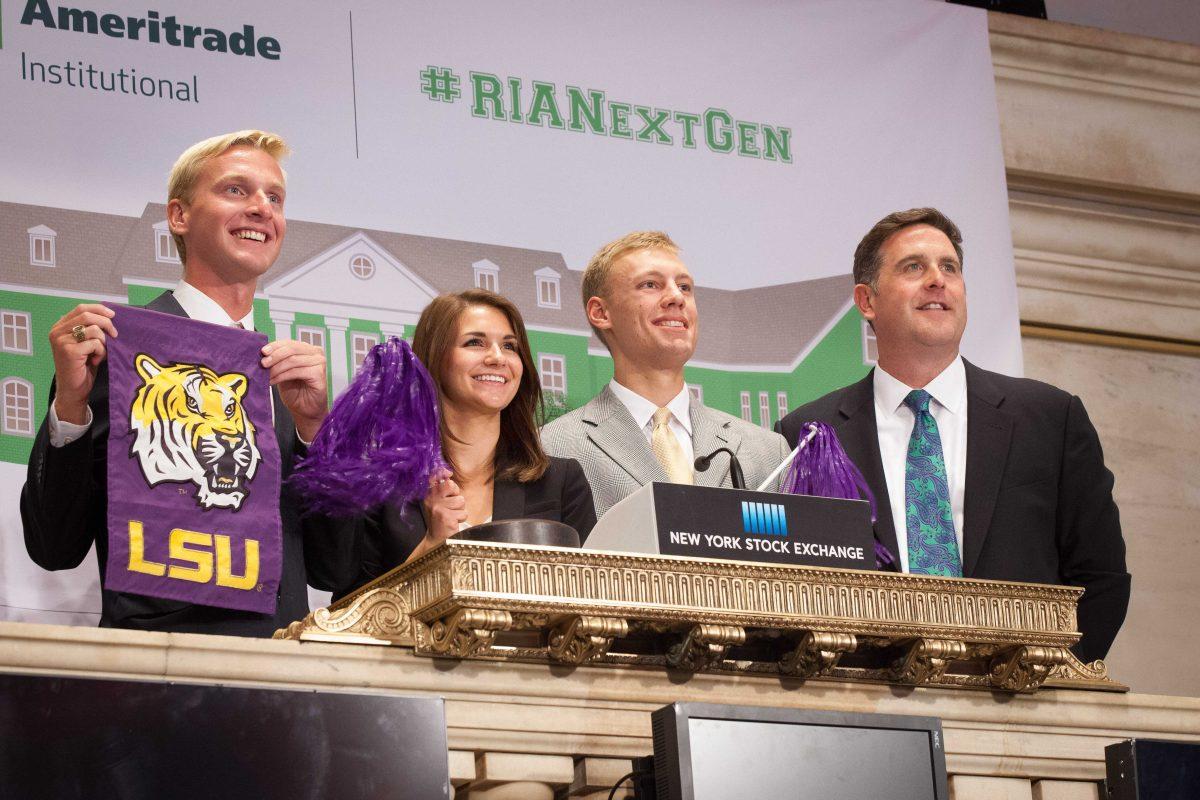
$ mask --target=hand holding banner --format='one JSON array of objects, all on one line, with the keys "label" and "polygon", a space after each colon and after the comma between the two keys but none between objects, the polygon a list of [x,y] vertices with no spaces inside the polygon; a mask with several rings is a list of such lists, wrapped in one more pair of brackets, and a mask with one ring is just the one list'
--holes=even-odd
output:
[{"label": "hand holding banner", "polygon": [[109,340],[108,555],[105,588],[205,605],[273,614],[281,567],[280,456],[272,424],[271,396],[267,373],[258,363],[265,336],[137,308],[119,307],[113,321],[121,336]]}]

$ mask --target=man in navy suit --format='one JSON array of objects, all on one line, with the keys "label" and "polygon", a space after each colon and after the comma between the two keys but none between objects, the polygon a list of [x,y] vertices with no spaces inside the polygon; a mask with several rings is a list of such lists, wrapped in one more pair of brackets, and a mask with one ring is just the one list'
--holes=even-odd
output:
[{"label": "man in navy suit", "polygon": [[892,213],[871,228],[854,254],[854,303],[874,330],[878,346],[878,365],[863,380],[795,409],[776,426],[794,447],[806,421],[819,420],[832,424],[849,456],[862,471],[877,499],[876,538],[897,557],[899,569],[908,572],[1081,586],[1085,589],[1077,613],[1082,638],[1073,651],[1084,662],[1105,657],[1124,619],[1131,589],[1118,513],[1112,495],[1113,475],[1104,465],[1100,442],[1079,398],[1043,383],[980,370],[958,352],[967,319],[961,234],[953,222],[933,208]]},{"label": "man in navy suit", "polygon": [[[180,156],[169,178],[167,220],[183,264],[183,279],[148,305],[149,309],[216,324],[254,328],[253,300],[258,280],[277,259],[287,226],[283,211],[286,179],[278,161],[288,152],[280,136],[259,131],[239,131],[198,142]],[[107,338],[117,336],[112,310],[100,304],[81,304],[62,317],[48,333],[56,371],[50,408],[36,438],[20,502],[27,551],[34,562],[49,571],[77,567],[95,544],[103,587],[107,558],[106,480],[108,427]],[[314,516],[301,519],[296,496],[285,482],[280,495],[283,561],[274,615],[226,609],[103,589],[100,626],[265,637],[308,613],[306,581],[318,588],[333,589],[347,579],[341,572],[353,565],[355,527]],[[324,350],[298,341],[272,341],[262,349],[262,366],[270,371],[275,422],[284,478],[315,435],[328,410]]]}]

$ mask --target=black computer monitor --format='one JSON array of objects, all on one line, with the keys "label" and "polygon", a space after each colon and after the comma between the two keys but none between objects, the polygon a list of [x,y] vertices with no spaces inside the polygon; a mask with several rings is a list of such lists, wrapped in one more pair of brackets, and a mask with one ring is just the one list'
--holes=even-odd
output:
[{"label": "black computer monitor", "polygon": [[1107,797],[1111,800],[1193,800],[1200,794],[1200,744],[1193,742],[1145,739],[1130,739],[1105,746]]},{"label": "black computer monitor", "polygon": [[938,718],[687,703],[675,703],[652,714],[656,800],[726,800],[737,797],[788,798],[819,798],[823,800],[859,800],[876,797],[891,800],[948,800],[948,791],[941,724]]},{"label": "black computer monitor", "polygon": [[179,800],[246,797],[258,800],[305,800],[323,798],[370,800],[381,797],[422,800],[450,797],[444,701],[436,697],[414,697],[22,675],[0,675],[0,798]]}]

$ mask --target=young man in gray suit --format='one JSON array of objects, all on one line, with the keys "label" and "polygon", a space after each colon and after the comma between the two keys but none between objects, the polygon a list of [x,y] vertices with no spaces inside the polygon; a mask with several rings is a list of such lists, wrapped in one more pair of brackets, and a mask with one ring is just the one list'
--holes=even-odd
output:
[{"label": "young man in gray suit", "polygon": [[718,455],[706,472],[694,472],[693,461],[724,446],[738,455],[749,488],[755,488],[790,452],[783,437],[728,414],[708,408],[691,398],[684,380],[684,366],[696,350],[699,322],[692,277],[678,255],[680,249],[664,232],[633,232],[604,246],[589,262],[582,280],[582,296],[589,323],[612,355],[615,379],[587,404],[542,428],[543,444],[548,454],[578,459],[592,488],[597,517],[644,484],[654,481],[732,487],[728,456]]}]

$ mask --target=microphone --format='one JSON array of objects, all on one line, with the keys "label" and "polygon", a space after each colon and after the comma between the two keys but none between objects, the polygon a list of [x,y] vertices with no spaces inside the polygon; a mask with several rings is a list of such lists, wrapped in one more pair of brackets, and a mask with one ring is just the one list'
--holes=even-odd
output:
[{"label": "microphone", "polygon": [[742,469],[736,455],[726,447],[722,447],[705,456],[697,457],[694,463],[694,470],[701,472],[706,471],[711,465],[712,459],[722,452],[729,454],[731,481],[734,489],[745,489],[746,485]]}]

